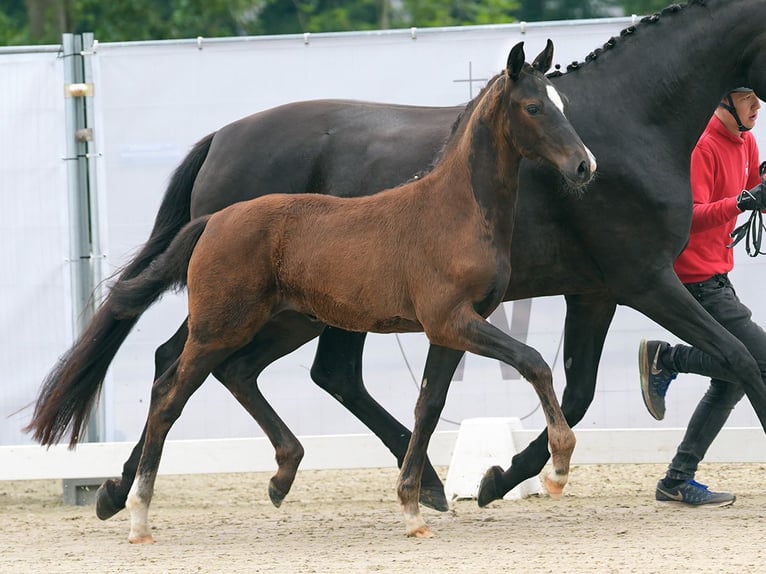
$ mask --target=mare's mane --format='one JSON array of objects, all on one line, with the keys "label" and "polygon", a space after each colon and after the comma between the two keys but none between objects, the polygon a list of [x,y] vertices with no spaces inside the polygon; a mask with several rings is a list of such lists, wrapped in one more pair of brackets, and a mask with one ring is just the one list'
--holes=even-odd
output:
[{"label": "mare's mane", "polygon": [[[664,16],[673,15],[683,11],[688,7],[694,5],[705,6],[708,0],[689,0],[689,2],[681,4],[671,4],[659,12],[641,18],[637,24],[629,26],[621,31],[619,36],[612,36],[600,47],[587,54],[583,62],[574,61],[566,66],[567,73],[575,72],[604,53],[611,50],[627,37],[636,33],[639,29],[658,22]],[[455,134],[464,118],[471,114],[477,102],[482,99],[487,89],[504,73],[500,72],[488,80],[478,95],[468,102],[453,123],[450,134],[430,164],[411,178],[407,183],[421,178],[430,172],[442,159],[448,145],[454,138]],[[555,70],[547,74],[547,78],[556,78],[564,75],[560,68],[560,64],[555,64]]]},{"label": "mare's mane", "polygon": [[[672,4],[663,9],[658,13],[643,17],[637,24],[629,26],[621,31],[619,36],[613,36],[599,48],[597,48],[586,56],[584,62],[580,62],[574,61],[566,66],[567,72],[572,72],[578,70],[584,65],[596,59],[606,51],[613,49],[620,41],[633,34],[646,25],[657,23],[663,15],[675,14],[682,11],[689,6],[694,5],[704,6],[708,0],[691,0],[683,4]],[[554,71],[548,74],[549,78],[559,77],[565,73],[560,70],[560,65],[557,64]]]}]

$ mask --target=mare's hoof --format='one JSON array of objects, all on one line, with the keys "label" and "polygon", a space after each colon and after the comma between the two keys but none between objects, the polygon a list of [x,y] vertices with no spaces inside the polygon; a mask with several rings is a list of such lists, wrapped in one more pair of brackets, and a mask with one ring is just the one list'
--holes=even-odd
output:
[{"label": "mare's hoof", "polygon": [[275,486],[273,481],[270,480],[268,490],[269,497],[272,503],[276,508],[280,507],[287,493],[283,492]]},{"label": "mare's hoof", "polygon": [[421,505],[440,512],[447,512],[449,509],[449,505],[442,485],[429,487],[423,486],[421,487],[419,500]]},{"label": "mare's hoof", "polygon": [[121,510],[125,508],[125,501],[118,502],[115,498],[114,488],[118,481],[113,479],[109,479],[102,484],[97,491],[96,496],[96,514],[99,519],[104,520],[110,518],[116,514]]},{"label": "mare's hoof", "polygon": [[498,466],[493,466],[486,471],[480,483],[477,498],[478,505],[483,508],[495,500],[501,499],[503,495],[499,494],[499,484],[504,470]]}]

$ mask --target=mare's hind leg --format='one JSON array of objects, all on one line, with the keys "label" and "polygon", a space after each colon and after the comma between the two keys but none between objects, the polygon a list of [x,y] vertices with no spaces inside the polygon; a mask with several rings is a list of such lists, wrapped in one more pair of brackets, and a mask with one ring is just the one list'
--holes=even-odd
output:
[{"label": "mare's hind leg", "polygon": [[[354,333],[327,326],[320,336],[314,362],[311,369],[311,376],[315,383],[335,398],[371,430],[396,457],[397,465],[401,468],[411,435],[410,431],[386,411],[366,390],[362,377],[362,355],[366,333]],[[449,509],[443,485],[431,463],[426,456],[420,488],[420,503],[435,510],[444,512]]]},{"label": "mare's hind leg", "polygon": [[[567,383],[562,396],[562,410],[569,425],[574,426],[582,419],[594,397],[598,367],[606,335],[617,305],[604,294],[568,296],[564,338],[564,362]],[[488,469],[480,484],[477,503],[483,507],[495,500],[501,499],[513,488],[528,478],[539,475],[549,458],[546,429],[523,450],[513,457],[510,467],[505,471],[497,465]]]}]

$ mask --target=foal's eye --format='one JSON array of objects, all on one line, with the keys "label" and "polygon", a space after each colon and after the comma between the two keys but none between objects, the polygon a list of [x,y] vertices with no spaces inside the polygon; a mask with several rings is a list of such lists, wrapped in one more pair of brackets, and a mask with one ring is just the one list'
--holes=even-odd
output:
[{"label": "foal's eye", "polygon": [[540,111],[540,107],[536,104],[529,104],[526,106],[526,110],[529,115],[536,115],[541,112]]}]

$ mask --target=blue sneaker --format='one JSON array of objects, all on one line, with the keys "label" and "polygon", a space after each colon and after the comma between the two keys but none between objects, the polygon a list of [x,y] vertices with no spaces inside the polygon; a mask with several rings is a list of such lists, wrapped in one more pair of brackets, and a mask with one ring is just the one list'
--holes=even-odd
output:
[{"label": "blue sneaker", "polygon": [[670,488],[665,486],[661,479],[657,484],[655,496],[656,500],[662,502],[675,502],[693,506],[698,506],[705,505],[718,507],[722,507],[731,505],[736,501],[736,496],[730,493],[710,491],[707,486],[699,483],[693,480],[689,480],[675,487]]},{"label": "blue sneaker", "polygon": [[665,396],[670,383],[678,374],[668,369],[660,368],[658,363],[661,352],[670,347],[668,343],[661,341],[650,341],[642,340],[639,345],[639,366],[642,395],[645,405],[651,416],[657,420],[662,420],[665,415]]}]

